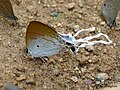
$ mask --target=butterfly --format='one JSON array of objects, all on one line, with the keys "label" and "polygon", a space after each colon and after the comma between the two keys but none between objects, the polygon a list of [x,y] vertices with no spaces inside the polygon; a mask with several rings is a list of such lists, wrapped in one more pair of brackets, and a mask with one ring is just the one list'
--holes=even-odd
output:
[{"label": "butterfly", "polygon": [[105,0],[102,7],[102,16],[103,16],[105,20],[108,25],[108,26],[112,27],[116,25],[116,19],[118,12],[120,9],[120,0]]},{"label": "butterfly", "polygon": [[[108,44],[112,43],[112,42],[106,34],[100,33],[96,35],[92,36],[89,36],[84,38],[76,39],[75,37],[82,32],[87,31],[92,31],[96,29],[94,27],[87,29],[80,30],[75,34],[73,35],[69,33],[67,34],[61,34],[60,32],[56,32],[54,28],[49,27],[49,26],[44,24],[41,22],[35,21],[31,21],[28,26],[27,28],[25,40],[26,44],[27,51],[29,55],[30,55],[34,58],[41,57],[39,58],[44,57],[46,57],[51,56],[57,54],[65,48],[70,48],[72,52],[78,52],[79,49],[87,46],[93,45],[99,43]],[[101,40],[95,41],[89,41],[95,38],[101,37],[99,36],[104,36],[108,41]],[[83,43],[84,44],[79,44],[79,43]]]},{"label": "butterfly", "polygon": [[4,17],[5,18],[12,20],[16,23],[16,19],[17,21],[18,19],[14,14],[12,6],[10,0],[0,0],[0,15]]},{"label": "butterfly", "polygon": [[56,31],[54,31],[56,30],[40,22],[36,21],[32,21],[32,23],[31,21],[27,28],[26,37],[26,46],[28,50],[28,53],[32,55],[32,57],[40,57],[51,56],[58,53],[65,47],[64,42],[60,37]]}]

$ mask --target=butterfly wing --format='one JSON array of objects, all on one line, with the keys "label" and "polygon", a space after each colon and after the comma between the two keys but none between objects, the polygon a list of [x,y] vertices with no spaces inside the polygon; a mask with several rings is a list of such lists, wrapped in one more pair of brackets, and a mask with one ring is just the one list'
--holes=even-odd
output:
[{"label": "butterfly wing", "polygon": [[26,37],[26,44],[28,51],[29,54],[33,56],[31,57],[38,57],[51,56],[60,52],[64,47],[64,43],[58,35],[56,31],[52,28],[48,27],[48,26],[41,23],[41,22],[34,21],[30,23],[27,30]]},{"label": "butterfly wing", "polygon": [[116,24],[115,19],[116,21],[117,14],[120,9],[120,0],[105,0],[104,4],[103,2],[102,10],[102,14],[105,20],[110,27],[117,25]]},{"label": "butterfly wing", "polygon": [[28,47],[28,51],[32,56],[33,57],[40,57],[51,56],[60,52],[63,48],[62,44],[57,40],[53,38],[49,37],[43,38],[45,37],[41,37],[36,39],[35,39],[31,41]]},{"label": "butterfly wing", "polygon": [[14,14],[12,6],[10,0],[0,0],[0,15],[6,18],[13,20],[17,20],[17,18]]}]

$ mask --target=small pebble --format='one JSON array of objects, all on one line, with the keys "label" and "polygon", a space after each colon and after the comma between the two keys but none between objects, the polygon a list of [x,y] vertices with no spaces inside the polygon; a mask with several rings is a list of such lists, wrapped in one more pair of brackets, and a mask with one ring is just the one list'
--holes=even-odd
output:
[{"label": "small pebble", "polygon": [[75,7],[75,3],[73,2],[74,3],[70,3],[66,5],[67,9],[69,10],[74,8]]},{"label": "small pebble", "polygon": [[57,17],[58,13],[56,12],[51,12],[50,15],[54,17]]},{"label": "small pebble", "polygon": [[92,75],[88,73],[87,72],[84,76],[89,79],[94,79]]},{"label": "small pebble", "polygon": [[63,25],[60,23],[57,24],[58,28],[59,27]]},{"label": "small pebble", "polygon": [[59,3],[63,3],[65,1],[63,0],[59,0]]},{"label": "small pebble", "polygon": [[20,76],[15,79],[18,81],[22,81],[26,79],[26,76],[22,74]]},{"label": "small pebble", "polygon": [[98,73],[96,76],[96,80],[101,81],[107,80],[109,76],[108,75],[107,73]]},{"label": "small pebble", "polygon": [[11,83],[7,83],[5,89],[6,90],[23,90],[21,89],[17,86],[15,86],[15,85]]},{"label": "small pebble", "polygon": [[101,25],[105,25],[107,23],[103,22],[100,22]]},{"label": "small pebble", "polygon": [[117,73],[113,75],[114,79],[118,81],[120,81],[120,73]]},{"label": "small pebble", "polygon": [[80,28],[79,25],[74,25],[74,29],[79,29]]},{"label": "small pebble", "polygon": [[26,82],[28,84],[36,85],[34,84],[36,84],[34,79],[33,78],[29,78]]},{"label": "small pebble", "polygon": [[78,82],[78,78],[76,76],[72,76],[71,79],[72,81],[77,82]]},{"label": "small pebble", "polygon": [[77,71],[80,69],[77,67],[76,66],[74,70]]},{"label": "small pebble", "polygon": [[120,53],[117,54],[118,60],[120,60]]},{"label": "small pebble", "polygon": [[39,0],[38,2],[39,6],[41,3]]},{"label": "small pebble", "polygon": [[84,5],[83,1],[85,0],[79,0],[79,6],[81,9]]},{"label": "small pebble", "polygon": [[87,61],[90,63],[93,61],[91,59]]},{"label": "small pebble", "polygon": [[90,79],[89,79],[84,82],[88,85],[91,85],[92,84],[92,80]]},{"label": "small pebble", "polygon": [[87,71],[86,70],[85,68],[81,68],[81,72],[83,73]]},{"label": "small pebble", "polygon": [[94,46],[87,46],[85,49],[89,52],[94,51]]},{"label": "small pebble", "polygon": [[59,75],[59,69],[55,68],[53,71],[53,72],[55,75]]},{"label": "small pebble", "polygon": [[57,61],[61,62],[64,62],[63,58],[61,58]]},{"label": "small pebble", "polygon": [[96,81],[96,84],[99,85],[102,83],[100,81]]},{"label": "small pebble", "polygon": [[107,53],[107,49],[103,49],[103,52],[106,53]]},{"label": "small pebble", "polygon": [[74,25],[74,27],[73,27],[75,32],[77,32],[79,29],[80,28],[79,25]]}]

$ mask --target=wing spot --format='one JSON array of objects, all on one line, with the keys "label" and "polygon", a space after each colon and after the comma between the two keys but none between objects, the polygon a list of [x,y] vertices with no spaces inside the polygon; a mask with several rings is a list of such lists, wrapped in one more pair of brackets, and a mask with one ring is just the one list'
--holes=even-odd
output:
[{"label": "wing spot", "polygon": [[106,4],[103,5],[106,6]]},{"label": "wing spot", "polygon": [[39,45],[36,46],[39,47]]}]

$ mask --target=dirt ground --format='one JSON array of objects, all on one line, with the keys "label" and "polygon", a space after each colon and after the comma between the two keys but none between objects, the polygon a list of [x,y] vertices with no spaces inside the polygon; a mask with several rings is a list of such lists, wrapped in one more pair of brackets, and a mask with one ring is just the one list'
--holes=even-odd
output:
[{"label": "dirt ground", "polygon": [[[0,90],[4,90],[6,83],[10,82],[18,86],[24,90],[94,90],[98,90],[105,87],[115,87],[114,84],[120,81],[120,14],[118,15],[117,20],[117,26],[112,29],[111,30],[101,18],[101,6],[104,0],[11,0],[15,14],[18,18],[18,23],[20,24],[14,27],[10,25],[10,22],[3,20],[0,21],[0,86]],[[49,59],[47,62],[43,62],[40,60],[34,60],[27,56],[25,52],[25,38],[26,28],[28,23],[33,20],[40,21],[50,25],[58,31],[62,33],[76,33],[75,26],[79,26],[82,30],[93,26],[96,27],[96,30],[93,34],[100,32],[107,34],[113,42],[112,44],[108,45],[99,44],[94,46],[94,50],[90,51],[85,48],[81,48],[78,53],[72,53],[68,50],[64,51],[59,54],[48,58]],[[105,73],[107,78],[103,81],[96,80],[96,76],[100,73]],[[68,5],[72,3],[72,8]]]}]

